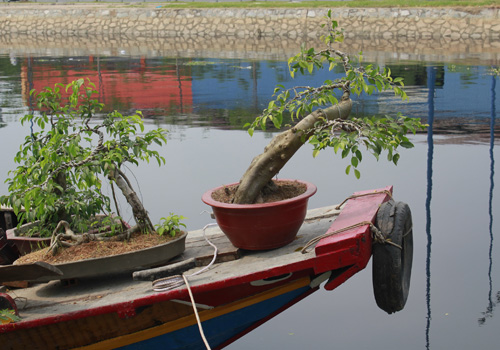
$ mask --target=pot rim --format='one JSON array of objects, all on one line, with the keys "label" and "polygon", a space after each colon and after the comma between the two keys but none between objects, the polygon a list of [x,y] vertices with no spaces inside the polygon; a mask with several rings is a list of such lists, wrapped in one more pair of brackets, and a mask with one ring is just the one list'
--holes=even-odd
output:
[{"label": "pot rim", "polygon": [[298,196],[283,200],[275,202],[266,203],[246,204],[240,204],[226,203],[215,201],[212,197],[212,193],[217,190],[226,186],[230,186],[238,184],[239,182],[232,183],[220,186],[207,191],[202,196],[202,201],[208,205],[214,207],[220,208],[235,209],[255,209],[285,205],[292,202],[299,201],[303,199],[309,198],[317,192],[317,187],[313,184],[309,182],[303,180],[291,179],[279,179],[275,181],[293,181],[301,183],[306,185],[307,187],[305,192]]}]

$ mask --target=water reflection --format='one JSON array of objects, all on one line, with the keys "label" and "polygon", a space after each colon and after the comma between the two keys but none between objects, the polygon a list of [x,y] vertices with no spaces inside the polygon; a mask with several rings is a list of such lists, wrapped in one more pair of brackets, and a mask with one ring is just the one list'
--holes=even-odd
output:
[{"label": "water reflection", "polygon": [[[107,110],[117,109],[124,113],[133,113],[140,109],[146,117],[155,119],[158,123],[217,126],[223,128],[238,128],[250,121],[265,108],[276,84],[281,84],[288,88],[294,85],[319,85],[326,78],[321,74],[290,79],[286,62],[272,61],[175,58],[117,57],[91,56],[46,58],[28,55],[19,59],[17,64],[22,83],[22,95],[26,106],[31,105],[29,91],[33,88],[39,91],[44,87],[60,83],[66,84],[75,79],[85,77],[95,83],[99,101],[106,105]],[[488,87],[483,83],[484,67],[468,67],[440,64],[435,66],[435,87],[440,89],[436,97],[439,101],[438,117],[434,122],[434,133],[463,136],[460,142],[485,142],[489,134],[489,127],[485,120],[490,115],[485,97]],[[396,108],[406,115],[427,119],[424,107],[427,103],[427,94],[428,77],[424,63],[388,62],[384,65],[392,70],[394,76],[404,77],[411,103],[403,103],[389,93],[355,98],[354,109],[358,115],[392,114]],[[8,57],[0,58],[0,73],[13,77],[17,74]],[[477,101],[473,104],[464,99],[456,97],[470,95]],[[338,78],[342,72],[333,71],[328,78]],[[495,125],[496,135],[500,135],[500,126]]]},{"label": "water reflection", "polygon": [[[25,91],[27,90],[28,95],[27,100],[28,98],[28,102],[29,114],[33,114],[35,109],[34,102],[34,95],[31,94],[31,92],[34,87],[33,73],[32,64],[32,58],[28,55],[27,62],[28,66],[27,75],[27,81],[28,87]],[[31,136],[33,139],[34,135],[34,131],[33,129],[34,125],[34,121],[33,118],[30,122],[30,130]]]},{"label": "water reflection", "polygon": [[[314,207],[323,206],[361,189],[375,188],[394,183],[398,199],[409,202],[414,216],[415,239],[414,281],[406,310],[387,318],[379,313],[367,292],[371,282],[365,271],[333,294],[312,296],[303,309],[300,303],[281,319],[237,342],[232,349],[255,349],[262,339],[260,348],[303,349],[309,347],[311,335],[320,349],[333,346],[331,322],[335,322],[334,345],[340,349],[380,348],[417,349],[468,349],[471,342],[477,343],[478,348],[497,348],[499,318],[491,317],[500,297],[494,272],[499,260],[498,249],[493,249],[494,230],[498,231],[498,222],[493,221],[493,208],[498,206],[498,196],[494,197],[494,176],[498,176],[498,162],[494,163],[495,138],[500,137],[500,125],[497,121],[495,82],[485,75],[488,67],[467,67],[433,62],[424,63],[386,61],[385,64],[414,84],[409,86],[410,103],[399,103],[389,94],[356,101],[359,113],[393,113],[400,108],[406,115],[424,117],[430,126],[428,135],[416,135],[416,148],[407,152],[397,167],[366,159],[365,172],[359,181],[342,176],[343,163],[327,154],[312,160],[307,149],[284,170],[283,175],[311,179],[322,190],[312,199]],[[149,124],[157,123],[171,130],[169,144],[163,151],[169,166],[159,169],[145,166],[134,170],[144,187],[145,202],[153,204],[152,217],[159,218],[172,210],[189,217],[189,229],[197,229],[208,223],[206,218],[196,218],[203,207],[198,197],[209,187],[237,179],[255,154],[266,145],[269,134],[260,133],[250,140],[243,131],[223,130],[240,128],[246,118],[252,118],[268,100],[275,83],[294,84],[288,77],[286,62],[195,58],[134,58],[94,56],[41,58],[18,57],[16,65],[12,65],[9,56],[0,57],[0,117],[7,126],[0,131],[4,157],[2,162],[5,176],[20,139],[29,133],[29,125],[22,127],[15,120],[29,109],[28,91],[37,78],[79,76],[92,70],[103,101],[121,108],[143,109],[124,98],[131,95],[137,104],[142,103],[137,94],[126,89],[138,85],[147,88],[151,78],[169,85],[172,95],[162,101],[175,101],[146,111]],[[121,85],[117,90],[104,88],[112,76],[119,76]],[[325,77],[310,77],[299,82],[311,85]],[[484,226],[483,234],[469,237]],[[388,340],[387,329],[395,330]],[[294,338],[289,335],[292,330],[298,335]],[[263,342],[262,334],[270,334]],[[485,234],[488,221],[489,237]],[[24,86],[21,93],[21,76]]]},{"label": "water reflection", "polygon": [[428,145],[427,162],[427,192],[425,205],[426,211],[426,226],[427,246],[426,269],[426,304],[427,310],[425,334],[426,344],[426,349],[430,349],[430,335],[431,313],[431,248],[432,244],[431,223],[431,214],[432,182],[434,143],[433,139],[434,107],[435,86],[436,78],[436,67],[432,66],[427,66],[428,97],[428,118],[427,141]]},{"label": "water reflection", "polygon": [[484,315],[478,321],[480,325],[484,325],[487,319],[493,317],[493,312],[496,304],[500,302],[500,291],[497,292],[495,301],[493,301],[493,282],[492,278],[493,260],[493,242],[494,238],[493,231],[493,201],[494,179],[494,173],[495,175],[494,167],[495,163],[494,158],[494,149],[495,139],[494,130],[496,114],[496,76],[492,75],[491,92],[491,107],[490,130],[490,146],[489,150],[490,160],[490,177],[489,200],[488,204],[489,224],[489,254],[488,279],[489,283],[488,300],[486,311],[482,313]]},{"label": "water reflection", "polygon": [[[191,72],[189,66],[179,66],[176,59],[173,63],[148,62],[145,58],[129,59],[105,58],[90,56],[88,57],[78,57],[46,59],[27,57],[21,64],[21,78],[24,86],[23,97],[26,102],[30,99],[29,92],[33,88],[40,92],[44,87],[52,87],[57,83],[67,84],[74,80],[81,78],[87,78],[95,84],[99,101],[105,104],[105,110],[110,111],[116,109],[126,113],[132,113],[136,110],[141,110],[146,118],[157,115],[190,113],[193,105]],[[67,97],[68,93],[61,89],[62,96]]]}]

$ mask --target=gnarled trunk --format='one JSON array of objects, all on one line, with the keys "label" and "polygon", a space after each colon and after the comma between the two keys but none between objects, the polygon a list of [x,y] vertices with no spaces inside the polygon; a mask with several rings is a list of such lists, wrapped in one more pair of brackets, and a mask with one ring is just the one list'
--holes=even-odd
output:
[{"label": "gnarled trunk", "polygon": [[234,198],[233,203],[238,204],[250,204],[254,203],[260,192],[282,168],[295,153],[312,135],[312,131],[315,124],[323,118],[330,120],[339,119],[347,119],[352,109],[352,102],[348,97],[335,105],[322,110],[317,110],[310,114],[304,118],[292,128],[275,136],[266,147],[263,153],[254,158],[249,167],[241,179],[239,186]]},{"label": "gnarled trunk", "polygon": [[143,231],[147,231],[151,232],[154,231],[154,227],[144,207],[137,194],[133,189],[124,173],[117,169],[109,174],[110,179],[112,179],[117,185],[126,199],[129,204],[132,208],[133,215],[135,220],[137,224]]}]

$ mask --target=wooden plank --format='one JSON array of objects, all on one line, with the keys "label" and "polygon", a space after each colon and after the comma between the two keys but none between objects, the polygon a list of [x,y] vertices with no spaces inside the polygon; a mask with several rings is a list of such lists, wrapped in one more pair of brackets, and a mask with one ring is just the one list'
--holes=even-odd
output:
[{"label": "wooden plank", "polygon": [[196,267],[196,258],[191,258],[179,262],[160,267],[145,270],[137,271],[133,273],[133,279],[143,281],[154,281],[154,280],[171,276],[181,274],[190,269]]},{"label": "wooden plank", "polygon": [[37,262],[30,264],[16,265],[12,265],[4,266],[0,267],[0,282],[24,281],[29,280],[33,280],[41,277],[50,276],[61,276],[64,274],[59,269],[47,263],[43,262]]},{"label": "wooden plank", "polygon": [[[214,252],[214,248],[208,244],[203,236],[198,236],[190,238],[188,234],[188,238],[186,241],[186,250],[179,258],[174,260],[174,262],[191,258],[195,258],[197,266],[207,266],[213,258]],[[239,248],[234,247],[226,236],[222,233],[219,233],[207,236],[211,243],[217,247],[217,263],[221,262],[232,261],[241,258],[241,252]]]},{"label": "wooden plank", "polygon": [[[173,260],[167,265],[150,269],[134,272],[133,275],[134,280],[152,281],[158,279],[182,273],[195,267],[200,267],[208,265],[213,259],[214,253],[214,249],[211,245],[207,243],[203,236],[196,236],[192,238],[188,237],[186,244],[186,249],[183,254]],[[239,248],[234,247],[224,234],[216,234],[208,237],[211,243],[217,247],[217,256],[215,263],[231,261],[241,258],[241,252]]]},{"label": "wooden plank", "polygon": [[9,288],[28,288],[30,285],[31,284],[27,281],[12,281],[8,282],[1,282],[2,285]]},{"label": "wooden plank", "polygon": [[[217,256],[216,263],[231,261],[239,259],[241,256],[241,249],[234,247],[225,235],[222,234],[215,237],[210,237],[210,241],[217,246]],[[194,253],[196,256],[197,266],[205,266],[209,264],[213,258],[214,252],[214,248],[210,246],[205,242],[205,245],[202,247],[198,247]]]}]

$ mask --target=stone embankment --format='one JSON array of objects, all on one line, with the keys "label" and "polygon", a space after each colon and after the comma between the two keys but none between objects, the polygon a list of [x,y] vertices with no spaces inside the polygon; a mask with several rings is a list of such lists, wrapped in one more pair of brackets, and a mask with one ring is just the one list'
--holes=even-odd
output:
[{"label": "stone embankment", "polygon": [[[257,37],[281,37],[293,39],[304,37],[316,38],[323,34],[320,27],[326,10],[318,9],[176,9],[150,7],[116,7],[112,4],[102,4],[98,6],[70,5],[72,4],[54,6],[35,4],[14,6],[3,5],[0,12],[0,35],[18,34],[41,35],[85,35],[124,34],[141,37],[200,36],[204,37],[231,36],[240,38]],[[332,11],[334,16],[347,30],[349,36],[368,38],[382,38],[387,39],[402,37],[410,39],[443,37],[453,40],[465,39],[500,40],[500,9],[411,9],[393,8],[361,9],[339,8]]]},{"label": "stone embankment", "polygon": [[[199,57],[285,59],[296,53],[301,42],[307,41],[309,45],[320,46],[319,37],[324,33],[321,27],[328,9],[187,9],[157,8],[159,4],[145,4],[140,7],[110,3],[62,4],[16,3],[0,3],[0,54],[50,56],[54,54],[68,56],[91,55],[120,55]],[[443,60],[464,62],[463,54],[468,53],[480,60],[481,64],[498,65],[500,61],[500,9],[355,9],[342,8],[333,10],[333,17],[339,21],[349,39],[342,50],[353,53],[363,51],[366,57],[382,62],[386,58],[394,59],[439,61]]]}]

